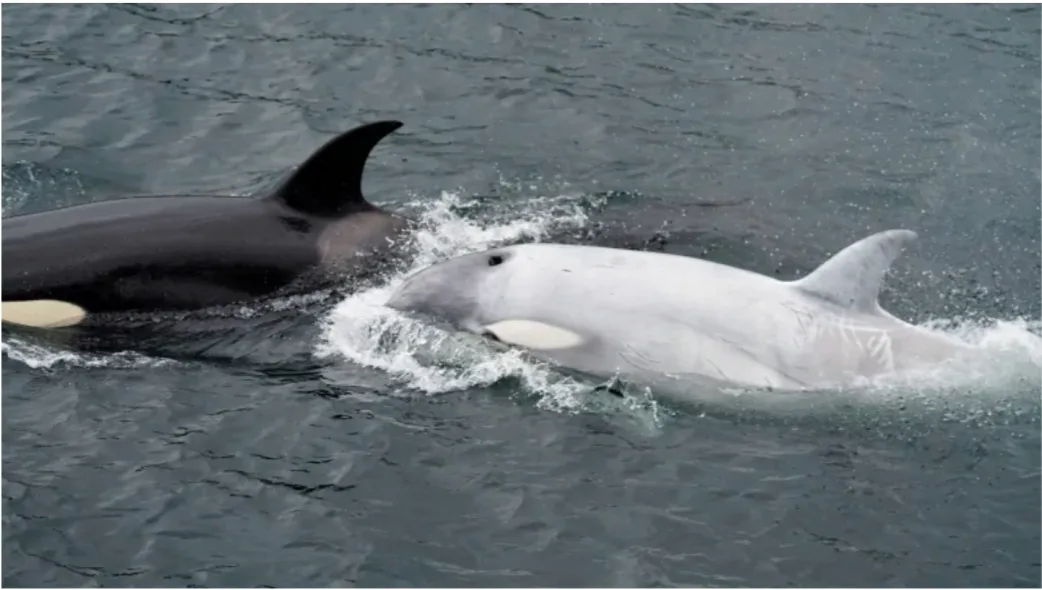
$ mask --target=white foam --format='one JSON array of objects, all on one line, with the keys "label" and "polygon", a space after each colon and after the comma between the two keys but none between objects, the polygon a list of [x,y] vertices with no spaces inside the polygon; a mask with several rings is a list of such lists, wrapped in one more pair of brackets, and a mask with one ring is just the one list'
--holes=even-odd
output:
[{"label": "white foam", "polygon": [[129,351],[110,354],[93,354],[46,347],[14,338],[0,342],[0,352],[9,358],[20,362],[33,369],[51,369],[62,365],[81,368],[115,368],[124,369],[167,366],[175,361],[156,358]]}]

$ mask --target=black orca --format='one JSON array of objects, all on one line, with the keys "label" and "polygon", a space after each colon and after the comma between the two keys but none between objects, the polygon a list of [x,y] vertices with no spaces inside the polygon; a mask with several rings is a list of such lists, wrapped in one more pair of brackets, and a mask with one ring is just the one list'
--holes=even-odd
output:
[{"label": "black orca", "polygon": [[366,160],[376,143],[403,125],[397,121],[382,121],[356,127],[325,143],[271,193],[252,198],[221,196],[154,196],[117,199],[8,218],[2,221],[2,294],[4,323],[44,328],[76,325],[97,314],[193,310],[255,300],[314,287],[319,283],[372,267],[383,253],[391,253],[393,239],[411,226],[409,219],[379,209],[365,199],[360,185]]}]

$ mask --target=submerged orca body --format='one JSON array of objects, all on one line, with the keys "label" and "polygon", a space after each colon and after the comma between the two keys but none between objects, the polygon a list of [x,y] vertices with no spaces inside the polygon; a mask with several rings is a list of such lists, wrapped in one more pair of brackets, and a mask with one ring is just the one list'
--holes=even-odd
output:
[{"label": "submerged orca body", "polygon": [[354,128],[323,145],[271,193],[257,198],[205,196],[138,197],[106,201],[4,219],[2,223],[2,287],[3,323],[48,328],[76,325],[96,314],[190,310],[250,301],[305,289],[348,273],[370,270],[372,255],[389,254],[392,239],[408,227],[409,221],[373,206],[362,196],[361,183],[365,162],[376,143],[403,125],[396,121],[381,121]]}]

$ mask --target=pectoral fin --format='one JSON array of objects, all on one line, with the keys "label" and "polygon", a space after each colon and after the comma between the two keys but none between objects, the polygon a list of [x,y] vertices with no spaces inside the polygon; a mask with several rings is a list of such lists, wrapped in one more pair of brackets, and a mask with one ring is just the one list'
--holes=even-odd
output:
[{"label": "pectoral fin", "polygon": [[551,325],[536,321],[515,319],[501,321],[490,325],[484,326],[484,330],[501,342],[535,350],[555,350],[571,348],[577,346],[583,342],[583,338],[578,334],[562,327]]}]

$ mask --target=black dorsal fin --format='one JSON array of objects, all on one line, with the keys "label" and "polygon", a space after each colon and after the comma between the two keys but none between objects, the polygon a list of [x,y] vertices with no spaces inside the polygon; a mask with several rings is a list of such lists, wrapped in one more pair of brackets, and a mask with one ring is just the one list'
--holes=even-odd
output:
[{"label": "black dorsal fin", "polygon": [[272,197],[291,209],[305,214],[323,217],[339,217],[355,211],[373,207],[365,200],[361,186],[362,176],[367,159],[371,151],[379,141],[403,125],[400,121],[380,121],[357,127],[334,138],[317,150],[280,185]]}]

